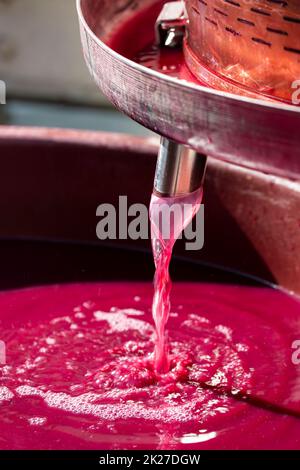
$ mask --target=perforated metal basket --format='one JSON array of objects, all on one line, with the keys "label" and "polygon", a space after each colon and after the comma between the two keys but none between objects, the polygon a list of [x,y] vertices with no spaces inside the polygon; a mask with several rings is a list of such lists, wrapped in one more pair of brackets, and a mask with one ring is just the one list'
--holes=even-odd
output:
[{"label": "perforated metal basket", "polygon": [[235,91],[235,86],[241,86],[244,90],[244,94],[255,92],[291,102],[295,94],[295,89],[300,83],[300,0],[185,0],[188,16],[188,36],[185,48],[186,61],[193,72],[200,80],[207,82],[218,88]]}]

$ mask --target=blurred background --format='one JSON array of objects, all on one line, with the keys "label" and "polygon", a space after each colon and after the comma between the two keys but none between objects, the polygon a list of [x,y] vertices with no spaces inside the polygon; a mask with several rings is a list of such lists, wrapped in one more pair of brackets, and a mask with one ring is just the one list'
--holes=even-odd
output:
[{"label": "blurred background", "polygon": [[90,77],[82,56],[75,0],[0,0],[0,79],[6,83],[7,91],[7,104],[0,106],[0,124],[11,125],[53,127],[98,130],[127,133],[139,135],[150,135],[148,131],[112,108],[99,91]]}]

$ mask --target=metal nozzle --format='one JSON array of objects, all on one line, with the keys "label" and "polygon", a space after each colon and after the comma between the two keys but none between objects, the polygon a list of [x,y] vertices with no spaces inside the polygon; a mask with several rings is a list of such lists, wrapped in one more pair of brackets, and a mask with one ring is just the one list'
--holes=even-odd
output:
[{"label": "metal nozzle", "polygon": [[[166,138],[162,138],[158,157],[154,187],[154,192],[162,196],[173,196],[189,194],[200,188],[204,178],[206,166],[206,157],[199,154],[187,146],[181,145]],[[184,38],[187,18],[184,1],[171,1],[165,4],[156,22],[156,41],[159,46],[164,47],[176,47],[181,46]]]},{"label": "metal nozzle", "polygon": [[155,27],[156,35],[156,42],[158,46],[174,48],[182,46],[183,40],[185,34],[186,18],[186,12],[184,3],[182,0],[178,1],[172,1],[165,4],[164,5],[158,18],[157,19]]},{"label": "metal nozzle", "polygon": [[191,193],[199,189],[202,185],[205,174],[207,158],[188,147],[177,143],[166,138],[162,138],[158,158],[154,186],[154,192],[162,196],[169,197],[182,195]]}]

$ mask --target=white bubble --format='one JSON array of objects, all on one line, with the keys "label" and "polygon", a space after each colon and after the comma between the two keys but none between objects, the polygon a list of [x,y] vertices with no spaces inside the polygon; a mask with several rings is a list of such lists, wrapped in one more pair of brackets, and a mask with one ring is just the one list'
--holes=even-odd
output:
[{"label": "white bubble", "polygon": [[122,332],[130,330],[137,330],[143,334],[147,334],[152,333],[153,327],[149,324],[141,320],[134,319],[132,318],[128,318],[124,311],[120,311],[113,313],[99,311],[94,312],[94,316],[97,321],[106,321],[109,325],[110,329],[107,333]]},{"label": "white bubble", "polygon": [[32,417],[28,419],[29,424],[35,426],[43,426],[47,421],[47,419],[43,417]]},{"label": "white bubble", "polygon": [[48,345],[53,345],[57,342],[56,341],[54,338],[48,337],[49,338],[45,338],[47,339],[45,340]]},{"label": "white bubble", "polygon": [[81,319],[85,318],[85,314],[83,312],[79,312],[75,314],[75,316],[77,319]]},{"label": "white bubble", "polygon": [[6,387],[5,386],[1,386],[0,389],[0,404],[4,403],[5,402],[10,401],[14,398],[14,394]]}]

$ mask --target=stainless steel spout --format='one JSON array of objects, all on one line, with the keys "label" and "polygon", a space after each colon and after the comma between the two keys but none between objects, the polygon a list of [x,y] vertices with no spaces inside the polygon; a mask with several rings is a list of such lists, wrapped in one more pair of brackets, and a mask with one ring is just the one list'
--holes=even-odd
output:
[{"label": "stainless steel spout", "polygon": [[207,158],[188,147],[177,143],[166,138],[162,138],[160,146],[154,183],[154,191],[159,195],[169,197],[192,193],[201,187],[205,174]]}]

